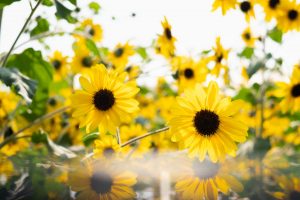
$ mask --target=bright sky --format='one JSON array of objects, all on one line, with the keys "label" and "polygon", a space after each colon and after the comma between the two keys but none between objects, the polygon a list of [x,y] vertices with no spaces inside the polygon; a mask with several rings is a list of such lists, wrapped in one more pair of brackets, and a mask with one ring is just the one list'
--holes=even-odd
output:
[{"label": "bright sky", "polygon": [[[222,16],[220,11],[212,13],[211,10],[212,0],[141,0],[96,0],[102,7],[99,15],[95,16],[87,9],[82,10],[83,15],[82,19],[88,17],[92,17],[94,21],[101,24],[104,30],[104,46],[112,47],[119,42],[129,42],[136,45],[146,46],[150,45],[156,34],[162,31],[160,23],[165,15],[173,27],[173,34],[177,39],[178,54],[191,55],[195,55],[202,51],[210,48],[215,42],[215,38],[220,35],[223,43],[225,47],[241,51],[243,44],[240,35],[247,25],[240,11],[230,11],[226,16]],[[4,15],[1,33],[0,52],[7,51],[13,42],[30,11],[28,0],[23,0],[8,7],[4,10]],[[271,42],[267,42],[267,49],[272,52],[275,56],[282,56],[285,60],[285,68],[289,72],[293,65],[300,60],[300,34],[293,32],[285,35],[283,45],[275,45]],[[52,50],[58,49],[70,55],[72,52],[71,46],[72,40],[61,37],[56,37],[46,40]],[[37,13],[46,16],[45,10],[47,10],[47,15],[52,23],[56,30],[67,30],[71,31],[71,27],[66,23],[55,24],[54,9],[50,11],[46,8],[40,7]],[[265,29],[265,25],[262,20],[263,16],[259,8],[256,16],[257,20],[250,23],[256,33],[262,33]],[[83,0],[78,0],[79,8],[86,8],[89,1]],[[36,48],[40,48],[37,43],[31,41],[27,47],[32,46]],[[233,59],[232,63],[234,68],[242,64]],[[20,42],[28,40],[28,37],[21,37]],[[136,13],[136,17],[131,17],[132,12]],[[111,19],[115,16],[115,20]]]}]

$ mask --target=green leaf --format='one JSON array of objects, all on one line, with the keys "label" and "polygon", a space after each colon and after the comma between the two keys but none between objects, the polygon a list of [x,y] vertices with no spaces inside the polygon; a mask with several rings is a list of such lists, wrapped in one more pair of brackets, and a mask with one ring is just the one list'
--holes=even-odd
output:
[{"label": "green leaf", "polygon": [[255,62],[250,64],[246,71],[247,71],[247,73],[250,79],[259,69],[260,69],[264,67],[265,65],[263,61],[257,61]]},{"label": "green leaf", "polygon": [[46,144],[47,142],[47,134],[46,134],[42,131],[37,131],[39,132],[34,132],[31,137],[31,141],[36,144],[41,143],[42,143]]},{"label": "green leaf", "polygon": [[30,33],[30,35],[31,37],[45,32],[49,31],[49,21],[48,23],[47,19],[43,18],[38,18],[37,20],[37,24]]},{"label": "green leaf", "polygon": [[0,9],[4,8],[6,6],[18,1],[21,1],[19,0],[1,0],[0,5]]},{"label": "green leaf", "polygon": [[43,0],[42,5],[44,5],[50,7],[54,5],[54,2],[51,0]]},{"label": "green leaf", "polygon": [[77,6],[77,0],[68,0],[69,2],[76,6]]},{"label": "green leaf", "polygon": [[100,9],[101,9],[101,6],[96,2],[92,2],[90,3],[89,4],[89,8],[96,14],[98,14]]},{"label": "green leaf", "polygon": [[82,140],[85,146],[89,146],[93,141],[99,138],[99,133],[97,132],[93,132],[95,133],[91,133],[86,135],[82,138]]},{"label": "green leaf", "polygon": [[86,45],[89,50],[96,56],[100,57],[100,53],[97,46],[96,45],[94,41],[90,39],[86,39]]},{"label": "green leaf", "polygon": [[250,103],[253,105],[256,103],[256,99],[254,95],[251,91],[250,89],[246,88],[241,88],[237,95],[233,98],[234,100],[241,99]]},{"label": "green leaf", "polygon": [[71,10],[67,8],[61,3],[59,1],[55,0],[56,12],[55,14],[58,19],[63,19],[67,20],[69,23],[73,23],[72,24],[77,22],[77,19],[72,16],[72,10]]},{"label": "green leaf", "polygon": [[276,27],[272,29],[268,34],[269,37],[274,41],[278,43],[281,43],[282,42],[282,38],[283,34],[281,30],[277,29],[277,27]]},{"label": "green leaf", "polygon": [[239,54],[238,55],[238,56],[248,58],[246,59],[250,59],[252,56],[254,52],[254,49],[250,47],[245,47],[247,48],[244,48],[242,52]]},{"label": "green leaf", "polygon": [[142,47],[138,47],[136,50],[136,51],[144,60],[148,58],[148,55],[146,49]]},{"label": "green leaf", "polygon": [[33,120],[38,117],[42,115],[46,112],[46,104],[48,97],[49,85],[52,81],[53,73],[53,69],[52,65],[44,60],[40,51],[36,51],[30,48],[19,54],[15,54],[9,57],[6,67],[13,68],[18,68],[20,72],[29,77],[37,81],[37,89],[33,99],[32,105],[28,106],[29,111],[26,116],[28,120]]},{"label": "green leaf", "polygon": [[15,68],[13,68],[9,69],[1,67],[3,68],[0,68],[0,79],[3,83],[12,88],[15,92],[23,97],[27,103],[31,103],[32,101],[32,99],[36,91],[37,84],[36,81],[32,80],[26,76],[19,72],[19,70]]}]

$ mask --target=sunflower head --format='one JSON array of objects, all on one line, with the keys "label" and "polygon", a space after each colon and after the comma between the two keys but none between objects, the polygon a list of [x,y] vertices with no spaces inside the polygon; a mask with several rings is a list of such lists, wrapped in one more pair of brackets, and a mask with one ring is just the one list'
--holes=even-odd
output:
[{"label": "sunflower head", "polygon": [[129,57],[133,55],[134,55],[134,50],[132,46],[128,43],[123,44],[125,45],[119,44],[109,53],[108,58],[108,59],[111,63],[116,69],[124,70],[129,61]]},{"label": "sunflower head", "polygon": [[81,24],[80,30],[81,28],[87,36],[87,37],[91,38],[95,41],[97,42],[101,41],[103,36],[103,32],[102,27],[98,24],[93,24],[95,23],[91,20],[93,19],[85,19]]}]

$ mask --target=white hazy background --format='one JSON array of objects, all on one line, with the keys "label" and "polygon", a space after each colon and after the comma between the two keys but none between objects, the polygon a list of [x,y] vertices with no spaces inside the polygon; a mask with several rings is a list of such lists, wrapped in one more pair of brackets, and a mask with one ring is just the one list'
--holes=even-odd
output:
[{"label": "white hazy background", "polygon": [[[91,0],[78,0],[78,7],[81,8],[80,19],[91,18],[102,26],[104,33],[103,45],[112,48],[119,42],[124,43],[128,41],[132,44],[142,46],[150,46],[157,34],[162,32],[161,22],[165,15],[172,26],[172,33],[177,39],[177,54],[194,56],[205,50],[210,49],[215,43],[215,38],[221,35],[221,40],[224,46],[238,52],[242,50],[244,46],[241,35],[244,29],[248,26],[242,13],[238,10],[230,10],[225,17],[221,15],[221,11],[211,12],[212,4],[212,0],[133,0],[93,0],[101,4],[101,9],[98,15],[94,15],[88,8],[88,4]],[[5,8],[3,16],[0,43],[0,53],[8,51],[30,12],[29,0],[22,0]],[[300,62],[300,34],[296,32],[291,32],[284,35],[282,46],[271,41],[267,41],[267,51],[273,53],[274,57],[280,57],[284,59],[283,71],[290,73],[293,65]],[[69,36],[61,37],[56,36],[46,39],[46,42],[51,48],[44,53],[49,54],[55,50],[59,50],[72,57],[72,50],[71,46],[73,41]],[[50,9],[41,5],[34,16],[40,15],[47,18],[55,31],[72,31],[73,26],[63,21],[57,23],[54,13],[55,9]],[[158,56],[154,62],[144,71],[151,71],[148,77],[143,77],[142,82],[147,82],[154,77],[169,74],[162,66],[166,65],[166,61]],[[263,13],[260,8],[256,8],[256,20],[252,20],[250,25],[253,30],[254,34],[259,35],[264,33],[267,27],[263,20]],[[14,51],[15,53],[20,52],[24,49],[30,47],[37,49],[44,49],[38,42],[31,42]],[[233,57],[230,61],[230,66],[233,71],[238,71],[244,63]],[[18,43],[19,44],[30,38],[26,35],[21,37]],[[234,77],[234,81],[239,80]],[[132,17],[133,12],[136,16]],[[32,1],[33,5],[36,3]]]}]

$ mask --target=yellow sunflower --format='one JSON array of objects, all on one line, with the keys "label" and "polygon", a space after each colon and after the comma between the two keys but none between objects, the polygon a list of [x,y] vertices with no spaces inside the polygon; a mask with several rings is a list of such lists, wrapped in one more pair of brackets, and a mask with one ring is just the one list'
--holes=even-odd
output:
[{"label": "yellow sunflower", "polygon": [[134,55],[134,50],[132,46],[127,43],[123,45],[121,44],[117,44],[117,45],[114,49],[114,50],[109,53],[108,57],[108,61],[112,63],[113,66],[117,69],[119,69],[124,70],[127,64],[128,64],[129,58],[130,56]]},{"label": "yellow sunflower", "polygon": [[242,34],[242,38],[245,43],[247,47],[254,47],[254,46],[256,39],[253,34],[250,28],[251,27],[247,27],[243,32]]},{"label": "yellow sunflower", "polygon": [[300,29],[300,5],[298,4],[297,4],[296,0],[290,1],[286,0],[281,3],[280,11],[278,15],[276,16],[278,28],[284,32],[290,31],[291,30],[295,30],[299,31]]},{"label": "yellow sunflower", "polygon": [[81,166],[70,172],[68,176],[68,183],[73,191],[78,192],[75,199],[82,200],[127,200],[134,199],[136,195],[132,188],[136,183],[136,175],[129,171],[121,170],[117,167],[102,161],[97,163],[91,164],[87,166]]},{"label": "yellow sunflower", "polygon": [[207,152],[212,161],[215,162],[219,160],[223,160],[227,154],[234,156],[237,149],[236,142],[243,142],[246,140],[247,132],[247,126],[234,117],[232,116],[237,113],[240,107],[240,101],[233,101],[229,98],[221,98],[219,94],[219,88],[216,82],[211,81],[206,91],[198,83],[195,88],[185,90],[184,95],[176,98],[177,102],[173,109],[173,116],[169,123],[172,134],[172,140],[180,143],[182,148],[188,148],[189,152],[189,156],[193,157],[198,154],[200,160],[204,160]]},{"label": "yellow sunflower", "polygon": [[101,157],[110,158],[114,157],[116,153],[120,152],[120,147],[115,136],[109,135],[103,135],[100,137],[101,138],[94,141],[94,148],[93,153],[94,151],[94,157],[97,158]]},{"label": "yellow sunflower", "polygon": [[180,63],[178,67],[177,65],[178,71],[178,83],[179,91],[183,91],[185,88],[189,88],[194,87],[196,83],[200,83],[205,81],[206,79],[207,72],[206,63],[204,63],[202,59],[199,63],[195,61],[191,58],[185,57],[180,57],[178,58],[182,60],[181,61],[176,63]]},{"label": "yellow sunflower", "polygon": [[[131,157],[140,157],[149,150],[151,144],[150,142],[150,138],[148,137],[141,140],[131,144],[124,147],[122,147],[122,152],[126,154],[126,155],[130,154]],[[145,134],[148,132],[139,124],[132,124],[128,126],[121,126],[120,131],[121,139],[122,143],[126,142],[132,139]]]},{"label": "yellow sunflower", "polygon": [[227,49],[226,49],[222,46],[220,37],[217,37],[215,47],[213,47],[213,49],[214,55],[211,56],[207,59],[215,62],[215,65],[212,71],[212,74],[219,76],[221,69],[227,70],[225,69],[227,68],[226,64],[228,57],[229,51],[231,50]]},{"label": "yellow sunflower", "polygon": [[251,17],[255,17],[254,9],[255,1],[253,0],[245,0],[241,2],[240,2],[239,6],[241,11],[242,11],[245,16],[246,21],[249,22]]},{"label": "yellow sunflower", "polygon": [[[11,112],[16,108],[18,98],[17,97],[14,93],[6,91],[0,91],[0,121],[1,123],[0,127],[2,127],[2,121],[6,119],[7,115]],[[1,84],[0,86],[1,88]]]},{"label": "yellow sunflower", "polygon": [[300,199],[300,179],[296,177],[289,177],[281,176],[277,178],[277,182],[278,182],[281,189],[283,189],[283,191],[278,192],[274,192],[273,195],[276,199],[285,200],[295,200]]},{"label": "yellow sunflower", "polygon": [[166,17],[165,16],[164,21],[161,22],[162,25],[164,30],[163,34],[158,35],[158,38],[155,45],[156,51],[159,54],[161,54],[167,58],[174,56],[176,47],[175,46],[176,39],[173,35],[171,30],[172,28],[168,21]]},{"label": "yellow sunflower", "polygon": [[95,65],[87,75],[88,76],[81,76],[79,80],[83,90],[76,91],[71,98],[74,110],[73,116],[76,117],[84,116],[85,118],[81,121],[80,127],[86,126],[86,131],[89,132],[96,129],[98,126],[100,133],[108,131],[114,133],[121,122],[130,118],[130,114],[138,111],[138,102],[133,97],[138,93],[139,89],[135,85],[128,83],[124,83],[124,76],[111,71],[107,71],[104,65]]},{"label": "yellow sunflower", "polygon": [[215,0],[212,7],[213,7],[212,10],[213,11],[218,10],[216,9],[221,8],[222,12],[222,15],[225,15],[228,10],[233,9],[234,9],[237,3],[237,0]]},{"label": "yellow sunflower", "polygon": [[98,24],[94,24],[92,20],[93,19],[86,19],[81,23],[81,27],[79,27],[83,30],[87,37],[91,38],[95,41],[98,42],[102,40],[103,35],[103,31],[100,25]]},{"label": "yellow sunflower", "polygon": [[276,82],[277,88],[274,92],[274,95],[278,97],[283,99],[280,103],[283,112],[286,112],[290,110],[293,112],[294,111],[299,111],[300,109],[300,69],[296,67],[294,67],[292,75],[290,78],[290,83],[280,82]]},{"label": "yellow sunflower", "polygon": [[228,194],[230,190],[237,192],[241,192],[243,189],[243,185],[233,176],[229,174],[229,170],[222,166],[222,164],[217,163],[213,163],[207,160],[201,162],[198,160],[194,160],[191,164],[186,166],[184,170],[180,174],[177,182],[175,186],[176,191],[182,199],[197,200],[201,200],[205,199],[210,200],[218,200],[218,191],[221,191],[224,195]]},{"label": "yellow sunflower", "polygon": [[0,176],[6,176],[7,179],[9,179],[9,177],[13,175],[14,171],[14,166],[13,164],[6,156],[0,155]]},{"label": "yellow sunflower", "polygon": [[257,0],[257,3],[261,5],[262,6],[264,10],[265,16],[266,21],[270,21],[279,14],[280,10],[281,3],[287,0]]},{"label": "yellow sunflower", "polygon": [[66,78],[66,76],[68,72],[68,60],[67,62],[68,57],[67,56],[63,56],[61,52],[59,51],[55,51],[52,56],[49,57],[50,63],[51,63],[55,70],[54,76],[54,80],[57,81]]},{"label": "yellow sunflower", "polygon": [[284,141],[291,144],[298,145],[300,144],[300,127],[299,124],[296,128],[296,130],[286,135],[285,134]]},{"label": "yellow sunflower", "polygon": [[74,51],[75,55],[74,56],[71,64],[72,70],[75,73],[85,73],[90,70],[91,67],[97,63],[97,61],[86,47],[82,46]]}]

